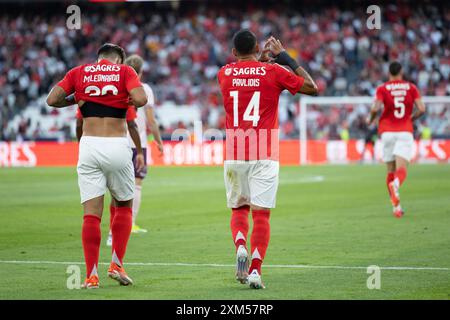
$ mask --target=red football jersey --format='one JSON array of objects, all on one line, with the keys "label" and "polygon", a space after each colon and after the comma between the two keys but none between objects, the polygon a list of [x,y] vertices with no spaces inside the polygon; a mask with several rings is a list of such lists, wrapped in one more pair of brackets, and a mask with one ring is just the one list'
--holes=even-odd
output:
[{"label": "red football jersey", "polygon": [[[126,113],[126,122],[134,120],[137,118],[137,114],[136,110],[134,106],[129,106]],[[77,108],[76,111],[76,118],[78,119],[82,119],[83,117],[81,113],[80,108]]]},{"label": "red football jersey", "polygon": [[378,130],[380,134],[384,132],[413,132],[413,124],[411,118],[415,100],[420,98],[420,94],[416,86],[409,82],[402,80],[398,80],[394,81],[389,81],[378,87],[376,91],[376,100],[381,101],[384,105],[384,109],[379,122],[379,126]]},{"label": "red football jersey", "polygon": [[101,59],[98,63],[81,65],[70,70],[65,76],[57,85],[63,89],[67,95],[75,93],[75,101],[83,100],[97,103],[111,107],[124,109],[128,108],[129,100],[129,93],[132,89],[142,86],[138,76],[133,68],[129,66],[120,64],[115,64],[105,59]]},{"label": "red football jersey", "polygon": [[278,152],[278,103],[281,92],[286,88],[293,96],[298,92],[304,83],[304,79],[294,74],[278,64],[272,64],[255,61],[246,61],[229,64],[221,68],[218,74],[218,78],[223,98],[224,107],[226,112],[227,160],[246,160],[269,159],[278,160],[278,155],[273,153]]}]

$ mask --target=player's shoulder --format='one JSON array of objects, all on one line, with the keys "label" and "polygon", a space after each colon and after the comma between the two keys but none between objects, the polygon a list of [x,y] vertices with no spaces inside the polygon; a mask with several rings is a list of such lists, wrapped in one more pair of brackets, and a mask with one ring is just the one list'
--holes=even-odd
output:
[{"label": "player's shoulder", "polygon": [[134,68],[128,65],[124,64],[120,64],[117,66],[121,67],[121,69],[125,72],[130,74],[137,75],[137,73]]},{"label": "player's shoulder", "polygon": [[417,86],[415,85],[416,84],[410,81],[407,81],[407,82],[410,86],[410,88],[414,90],[418,90]]},{"label": "player's shoulder", "polygon": [[379,90],[385,89],[386,85],[386,82],[379,84],[376,88],[377,92]]},{"label": "player's shoulder", "polygon": [[291,72],[290,71],[286,66],[281,65],[277,63],[265,63],[269,69],[272,68],[276,70],[282,70]]},{"label": "player's shoulder", "polygon": [[81,65],[79,65],[72,68],[67,72],[68,74],[71,73],[69,74],[79,73],[79,72],[84,70],[84,67],[87,65],[85,64]]},{"label": "player's shoulder", "polygon": [[219,71],[222,71],[228,68],[230,68],[236,65],[236,62],[230,62],[232,63],[228,63],[220,68]]},{"label": "player's shoulder", "polygon": [[386,85],[390,84],[389,83],[389,81],[385,82],[384,82],[380,84],[376,87],[376,91],[386,90],[384,89],[386,89]]},{"label": "player's shoulder", "polygon": [[293,73],[288,67],[281,65],[277,63],[265,63],[266,67],[268,73],[282,74],[289,73]]},{"label": "player's shoulder", "polygon": [[236,66],[236,62],[231,62],[233,63],[229,63],[221,67],[218,72],[218,77],[220,77],[224,75],[228,76],[232,74],[232,71],[235,66]]}]

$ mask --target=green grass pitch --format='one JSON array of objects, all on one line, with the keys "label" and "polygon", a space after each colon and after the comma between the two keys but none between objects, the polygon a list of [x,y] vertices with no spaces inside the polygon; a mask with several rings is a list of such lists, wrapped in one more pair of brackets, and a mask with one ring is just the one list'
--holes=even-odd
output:
[{"label": "green grass pitch", "polygon": [[[234,281],[234,251],[229,226],[230,210],[226,209],[222,167],[152,167],[144,184],[142,208],[138,219],[141,226],[149,229],[149,233],[131,236],[125,261],[144,264],[127,265],[127,271],[136,283],[130,287],[121,287],[106,276],[106,264],[99,267],[101,288],[97,290],[67,290],[67,265],[50,263],[24,263],[32,261],[65,262],[83,262],[83,257],[80,238],[82,218],[75,168],[42,168],[0,169],[0,269],[3,276],[0,288],[0,299],[450,299],[450,167],[446,165],[413,165],[402,191],[402,203],[407,215],[401,219],[393,218],[385,184],[385,170],[383,166],[355,166],[282,167],[276,209],[271,212],[271,241],[263,270],[266,290],[254,291]],[[366,285],[368,265],[384,267],[441,267],[437,270],[407,269],[381,269],[381,289],[369,290]],[[102,230],[101,262],[110,262],[110,250],[105,244],[109,220],[108,206],[105,206]],[[283,268],[278,265],[307,266],[302,268]],[[334,268],[320,268],[316,266],[338,266]],[[85,267],[80,264],[83,277]],[[168,263],[163,265],[145,263]]]}]

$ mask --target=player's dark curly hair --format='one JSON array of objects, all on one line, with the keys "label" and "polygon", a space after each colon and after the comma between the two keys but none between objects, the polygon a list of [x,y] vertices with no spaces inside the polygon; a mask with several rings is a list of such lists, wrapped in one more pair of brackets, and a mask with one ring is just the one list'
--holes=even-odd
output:
[{"label": "player's dark curly hair", "polygon": [[389,72],[392,76],[396,76],[401,72],[402,68],[401,64],[399,62],[395,61],[393,62],[391,62],[389,66]]},{"label": "player's dark curly hair", "polygon": [[97,53],[98,57],[102,56],[103,57],[109,57],[112,55],[116,55],[121,58],[121,62],[119,63],[124,63],[126,56],[125,52],[123,48],[117,45],[110,43],[105,43],[98,49]]},{"label": "player's dark curly hair", "polygon": [[238,53],[244,55],[253,53],[255,47],[257,42],[257,39],[254,33],[247,29],[243,29],[239,31],[233,36],[233,43],[234,47]]}]

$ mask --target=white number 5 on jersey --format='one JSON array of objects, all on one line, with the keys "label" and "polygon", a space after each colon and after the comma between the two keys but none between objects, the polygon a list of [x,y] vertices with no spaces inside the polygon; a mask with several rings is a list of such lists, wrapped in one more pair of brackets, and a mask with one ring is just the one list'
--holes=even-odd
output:
[{"label": "white number 5 on jersey", "polygon": [[[260,98],[260,91],[255,91],[247,106],[245,111],[243,115],[243,120],[252,122],[253,127],[256,127],[260,118],[259,114]],[[238,91],[230,91],[230,95],[233,99],[233,123],[234,127],[239,127],[238,110],[239,110],[238,105]]]},{"label": "white number 5 on jersey", "polygon": [[405,106],[404,101],[405,97],[403,96],[398,96],[394,97],[394,107],[395,105],[394,116],[397,118],[403,118],[405,114]]}]

